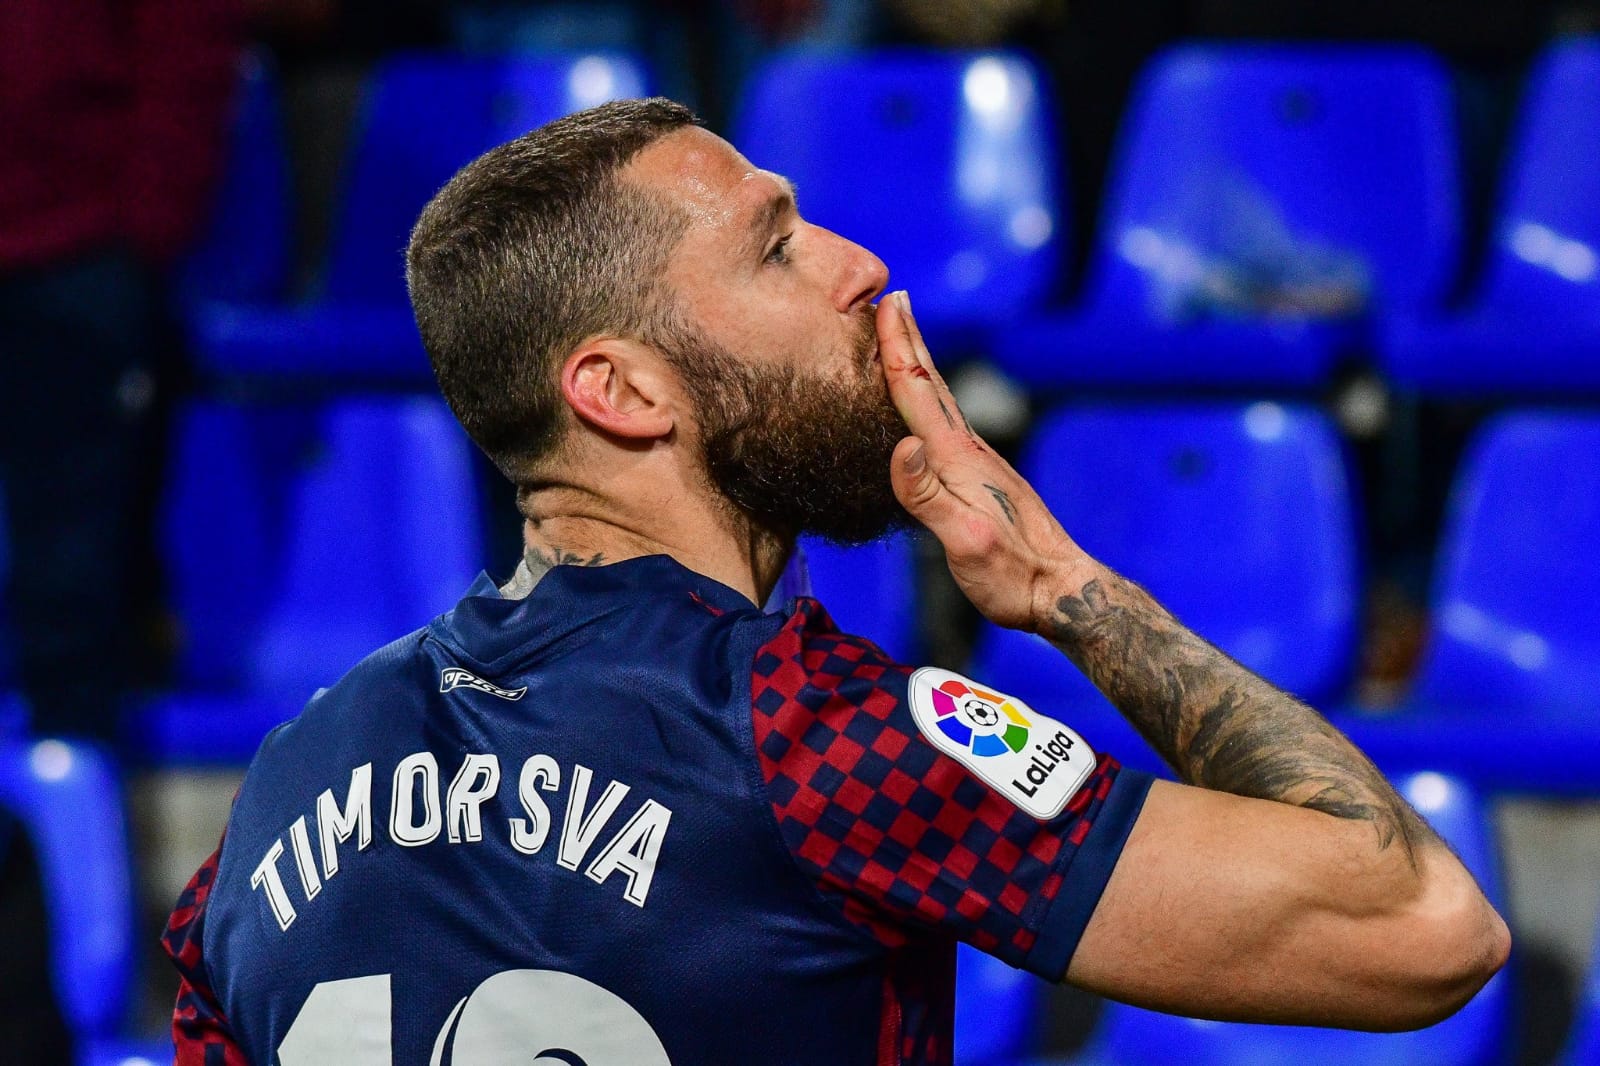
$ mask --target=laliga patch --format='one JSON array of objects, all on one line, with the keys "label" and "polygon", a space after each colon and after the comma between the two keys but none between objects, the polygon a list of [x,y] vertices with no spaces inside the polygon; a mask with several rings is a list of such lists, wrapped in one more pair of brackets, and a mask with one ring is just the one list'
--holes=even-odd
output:
[{"label": "laliga patch", "polygon": [[442,670],[440,693],[447,693],[461,687],[467,687],[510,701],[520,700],[527,691],[527,686],[512,690],[496,686],[459,667],[449,667]]},{"label": "laliga patch", "polygon": [[1065,725],[1037,712],[1019,700],[986,689],[957,673],[927,666],[912,673],[909,683],[909,701],[916,726],[935,747],[952,757],[1020,809],[1043,821],[1057,816],[1095,770],[1098,758],[1083,739]]}]

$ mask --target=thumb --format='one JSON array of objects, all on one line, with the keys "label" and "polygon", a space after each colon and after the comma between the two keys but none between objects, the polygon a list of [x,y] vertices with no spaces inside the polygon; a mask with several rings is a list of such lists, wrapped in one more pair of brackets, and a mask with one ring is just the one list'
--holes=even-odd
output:
[{"label": "thumb", "polygon": [[891,462],[891,483],[897,498],[906,511],[925,525],[933,526],[954,501],[928,462],[925,445],[919,437],[911,436],[900,441],[894,451]]}]

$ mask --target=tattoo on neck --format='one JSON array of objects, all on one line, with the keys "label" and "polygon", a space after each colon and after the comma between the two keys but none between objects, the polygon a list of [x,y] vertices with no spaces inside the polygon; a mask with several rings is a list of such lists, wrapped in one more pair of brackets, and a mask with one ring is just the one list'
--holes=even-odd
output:
[{"label": "tattoo on neck", "polygon": [[547,570],[560,565],[570,565],[588,567],[604,565],[604,553],[598,552],[586,557],[559,547],[548,547],[530,546],[525,549],[524,561],[532,569]]},{"label": "tattoo on neck", "polygon": [[1059,597],[1048,635],[1131,721],[1185,782],[1216,790],[1304,806],[1336,817],[1372,823],[1380,851],[1398,840],[1414,866],[1417,848],[1436,839],[1429,828],[1360,751],[1315,711],[1261,679],[1181,625],[1138,586],[1115,575],[1087,582],[1077,593]]},{"label": "tattoo on neck", "polygon": [[599,552],[587,557],[557,547],[547,548],[531,545],[525,549],[523,558],[511,580],[500,588],[501,595],[508,599],[524,599],[544,575],[557,565],[594,566],[604,565],[604,554]]}]

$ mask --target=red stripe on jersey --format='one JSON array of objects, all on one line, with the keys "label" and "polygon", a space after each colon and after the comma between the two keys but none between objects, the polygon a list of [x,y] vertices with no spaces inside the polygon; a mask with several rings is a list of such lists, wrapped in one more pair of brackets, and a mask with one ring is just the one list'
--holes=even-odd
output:
[{"label": "red stripe on jersey", "polygon": [[243,1052],[234,1039],[225,1016],[212,989],[202,954],[202,938],[206,902],[214,885],[220,852],[220,846],[193,876],[178,900],[162,938],[163,947],[182,976],[172,1016],[172,1033],[175,1049],[175,1066],[249,1066]]}]

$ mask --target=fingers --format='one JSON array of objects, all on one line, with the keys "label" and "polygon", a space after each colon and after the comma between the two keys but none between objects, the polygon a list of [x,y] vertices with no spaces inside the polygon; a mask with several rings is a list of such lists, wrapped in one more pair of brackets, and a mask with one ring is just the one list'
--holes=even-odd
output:
[{"label": "fingers", "polygon": [[913,435],[902,440],[894,451],[890,466],[891,483],[897,499],[910,515],[929,528],[937,530],[955,514],[961,503],[943,483],[927,460],[925,443]]},{"label": "fingers", "polygon": [[948,386],[933,361],[911,307],[909,292],[905,290],[899,290],[900,304],[899,310],[913,343],[913,349],[924,369],[928,371],[935,384],[944,392],[949,393]]},{"label": "fingers", "polygon": [[902,290],[880,300],[877,312],[878,336],[885,374],[892,400],[913,434],[926,439],[937,439],[941,434],[958,433],[970,435],[970,430],[949,389],[935,367],[909,309],[909,300]]}]

